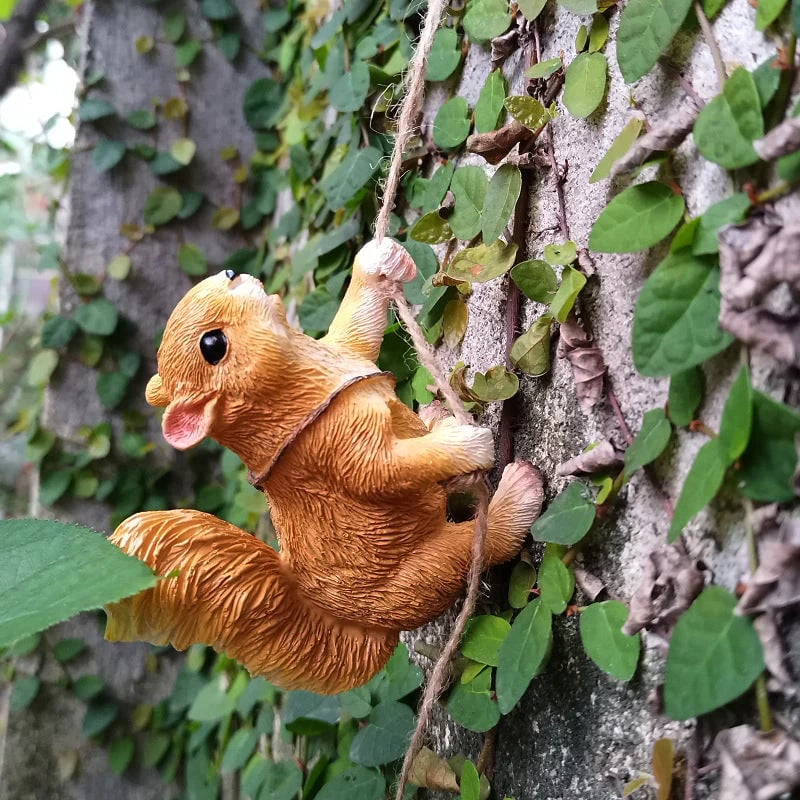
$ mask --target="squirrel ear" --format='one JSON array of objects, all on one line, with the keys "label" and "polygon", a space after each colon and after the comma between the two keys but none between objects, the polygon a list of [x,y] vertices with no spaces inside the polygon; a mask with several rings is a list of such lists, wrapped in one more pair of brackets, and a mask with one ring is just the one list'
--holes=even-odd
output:
[{"label": "squirrel ear", "polygon": [[146,400],[151,406],[162,407],[167,406],[170,399],[164,388],[160,373],[155,373],[148,382],[146,388]]},{"label": "squirrel ear", "polygon": [[199,400],[177,399],[168,405],[162,420],[162,431],[167,442],[178,450],[184,450],[192,447],[208,436],[214,419],[214,413],[217,401],[216,397],[208,397]]}]

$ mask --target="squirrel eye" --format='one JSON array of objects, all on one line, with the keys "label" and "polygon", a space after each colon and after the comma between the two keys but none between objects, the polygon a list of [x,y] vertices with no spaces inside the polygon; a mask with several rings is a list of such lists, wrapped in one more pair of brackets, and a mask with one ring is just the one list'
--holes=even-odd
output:
[{"label": "squirrel eye", "polygon": [[225,335],[222,330],[217,329],[203,334],[200,341],[200,349],[204,358],[209,364],[214,365],[218,364],[226,355],[228,343]]},{"label": "squirrel eye", "polygon": [[238,273],[232,269],[226,269],[224,275],[230,280],[231,280],[235,279],[238,275]]}]

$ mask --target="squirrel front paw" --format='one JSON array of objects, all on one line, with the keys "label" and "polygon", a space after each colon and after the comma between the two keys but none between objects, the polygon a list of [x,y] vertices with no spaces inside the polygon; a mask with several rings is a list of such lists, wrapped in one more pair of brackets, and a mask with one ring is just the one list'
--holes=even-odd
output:
[{"label": "squirrel front paw", "polygon": [[408,252],[401,244],[390,238],[386,238],[379,244],[373,240],[364,245],[356,256],[355,267],[361,270],[364,275],[377,278],[381,277],[393,282],[406,282],[412,280],[417,274],[416,265]]},{"label": "squirrel front paw", "polygon": [[459,423],[451,416],[438,422],[429,435],[434,436],[445,445],[457,448],[462,451],[461,457],[470,459],[469,469],[464,471],[488,469],[494,465],[494,443],[492,430],[471,425],[463,425]]}]

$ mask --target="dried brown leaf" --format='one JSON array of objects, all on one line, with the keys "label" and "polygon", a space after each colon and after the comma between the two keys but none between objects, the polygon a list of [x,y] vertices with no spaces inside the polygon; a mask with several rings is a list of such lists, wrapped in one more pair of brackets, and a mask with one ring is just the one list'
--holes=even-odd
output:
[{"label": "dried brown leaf", "polygon": [[623,464],[623,459],[610,441],[602,440],[595,447],[564,462],[557,467],[557,474],[562,477],[569,476],[582,476],[608,472],[618,472]]},{"label": "dried brown leaf", "polygon": [[786,120],[777,126],[761,139],[753,142],[753,147],[763,160],[770,161],[780,157],[800,150],[800,116]]},{"label": "dried brown leaf", "polygon": [[719,733],[714,742],[719,753],[722,767],[719,800],[771,800],[800,787],[800,744],[778,729],[766,733],[758,731],[750,726],[742,725]]},{"label": "dried brown leaf", "polygon": [[781,691],[786,694],[792,695],[796,694],[795,684],[786,667],[785,660],[785,651],[778,627],[773,612],[767,612],[757,617],[753,623],[761,641],[766,667],[771,677],[768,688],[774,691]]},{"label": "dried brown leaf", "polygon": [[425,788],[455,792],[459,791],[457,776],[446,760],[439,756],[427,747],[423,747],[413,759],[409,775],[409,783]]},{"label": "dried brown leaf", "polygon": [[721,302],[720,325],[746,344],[762,351],[785,363],[800,366],[800,331],[798,315],[778,313],[766,305],[769,293],[780,284],[786,283],[793,292],[800,291],[800,222],[796,221],[784,224],[780,217],[772,213],[763,213],[739,225],[726,226],[719,233],[721,278],[720,282]]},{"label": "dried brown leaf", "polygon": [[800,521],[786,518],[778,531],[771,531],[764,534],[759,538],[759,564],[737,606],[737,614],[749,614],[770,609],[779,609],[800,603]]},{"label": "dried brown leaf", "polygon": [[687,98],[681,106],[675,111],[670,113],[666,119],[655,126],[643,136],[636,140],[627,153],[614,164],[610,173],[612,178],[628,173],[642,165],[653,152],[662,152],[671,150],[680,145],[692,130],[700,110],[697,104],[692,100]]},{"label": "dried brown leaf", "polygon": [[498,68],[511,55],[516,52],[519,46],[519,28],[515,25],[507,32],[491,40],[491,53],[492,69]]},{"label": "dried brown leaf", "polygon": [[523,142],[528,143],[534,141],[538,135],[539,131],[532,131],[519,122],[515,120],[495,131],[483,133],[476,133],[469,136],[467,140],[467,151],[483,156],[486,161],[491,164],[498,164],[518,144]]},{"label": "dried brown leaf", "polygon": [[622,630],[626,635],[632,635],[644,628],[663,635],[670,633],[678,619],[703,589],[705,582],[705,574],[703,564],[691,558],[675,546],[651,552],[644,566],[643,576],[630,601],[630,614]]},{"label": "dried brown leaf", "polygon": [[593,338],[587,333],[572,312],[565,322],[561,324],[557,354],[559,358],[566,358],[571,365],[576,386],[576,394],[581,408],[585,413],[592,409],[602,397],[606,367],[602,353],[593,342]]},{"label": "dried brown leaf", "polygon": [[605,585],[600,578],[580,567],[573,567],[573,571],[576,584],[583,594],[593,603],[597,598],[605,589]]},{"label": "dried brown leaf", "polygon": [[671,792],[673,776],[675,748],[673,739],[667,738],[660,738],[655,742],[653,750],[653,774],[658,787],[657,800],[669,800]]}]

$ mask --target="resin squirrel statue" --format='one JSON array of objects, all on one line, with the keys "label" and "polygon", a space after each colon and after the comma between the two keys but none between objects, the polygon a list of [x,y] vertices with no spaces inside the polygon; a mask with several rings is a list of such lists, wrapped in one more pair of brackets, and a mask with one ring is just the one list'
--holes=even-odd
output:
[{"label": "resin squirrel statue", "polygon": [[[281,298],[267,295],[257,278],[227,270],[200,282],[185,295],[169,318],[158,354],[159,372],[147,383],[147,402],[165,408],[162,424],[165,440],[178,449],[190,448],[208,436],[235,452],[250,469],[251,482],[266,494],[281,552],[225,521],[195,510],[147,511],[126,519],[111,540],[162,575],[179,574],[146,591],[108,607],[107,639],[142,640],[183,648],[202,642],[240,661],[254,675],[261,675],[280,686],[333,694],[365,683],[389,660],[402,630],[414,629],[445,611],[463,591],[470,562],[474,523],[447,521],[447,482],[493,465],[494,447],[490,430],[459,424],[450,416],[425,422],[395,396],[394,377],[375,366],[386,323],[390,289],[416,275],[414,262],[398,242],[367,243],[356,257],[349,287],[327,335],[316,341],[288,324]],[[519,461],[506,467],[489,508],[486,554],[487,566],[507,561],[517,553],[542,504],[541,480],[534,466]]]}]

